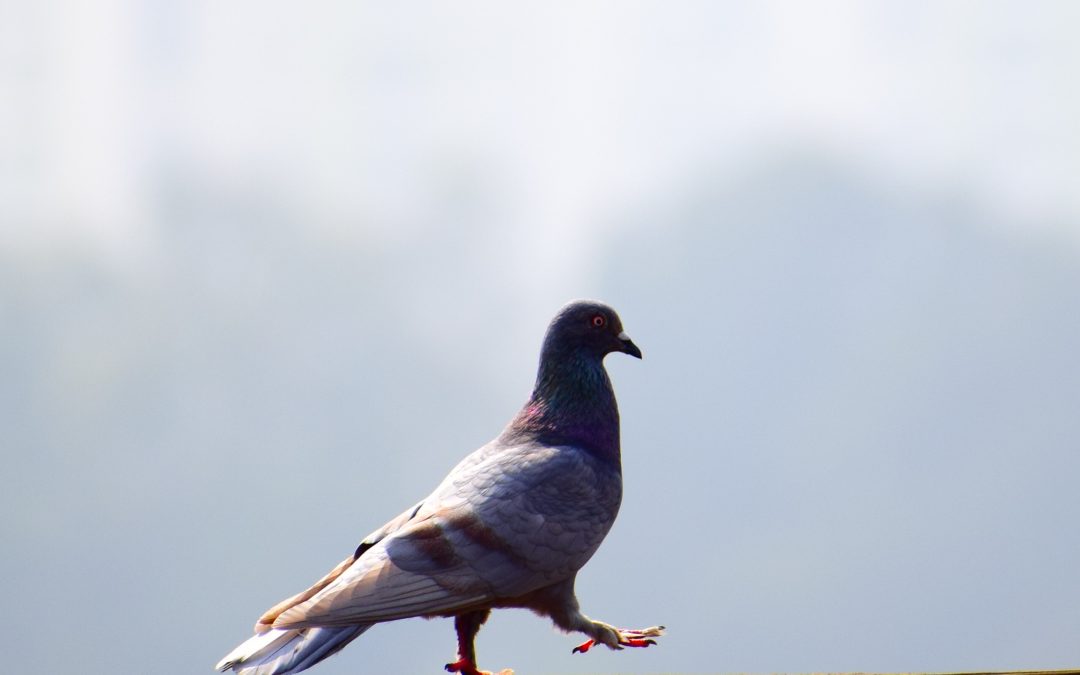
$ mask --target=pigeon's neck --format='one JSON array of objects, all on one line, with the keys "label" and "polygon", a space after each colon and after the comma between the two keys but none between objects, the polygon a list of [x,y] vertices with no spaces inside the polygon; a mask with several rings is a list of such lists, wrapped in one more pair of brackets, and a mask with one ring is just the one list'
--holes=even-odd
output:
[{"label": "pigeon's neck", "polygon": [[531,398],[503,433],[513,439],[530,438],[547,445],[569,445],[583,448],[601,458],[618,464],[620,460],[619,415],[613,390],[601,359],[588,355],[565,355],[558,358],[543,358]]}]

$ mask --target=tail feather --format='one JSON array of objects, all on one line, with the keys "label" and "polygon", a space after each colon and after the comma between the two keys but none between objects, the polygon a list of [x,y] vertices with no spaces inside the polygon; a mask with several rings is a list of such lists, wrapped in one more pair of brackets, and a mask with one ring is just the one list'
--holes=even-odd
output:
[{"label": "tail feather", "polygon": [[359,624],[350,626],[295,629],[273,629],[261,635],[254,636],[237,647],[217,664],[216,669],[223,672],[230,669],[241,675],[286,675],[303,671],[335,653],[372,626],[374,624]]}]

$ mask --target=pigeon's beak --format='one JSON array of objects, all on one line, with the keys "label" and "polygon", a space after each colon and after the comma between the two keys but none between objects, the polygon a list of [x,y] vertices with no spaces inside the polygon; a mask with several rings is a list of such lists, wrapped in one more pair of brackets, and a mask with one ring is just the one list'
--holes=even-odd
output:
[{"label": "pigeon's beak", "polygon": [[642,360],[642,352],[633,342],[625,332],[619,332],[618,339],[620,340],[622,352]]}]

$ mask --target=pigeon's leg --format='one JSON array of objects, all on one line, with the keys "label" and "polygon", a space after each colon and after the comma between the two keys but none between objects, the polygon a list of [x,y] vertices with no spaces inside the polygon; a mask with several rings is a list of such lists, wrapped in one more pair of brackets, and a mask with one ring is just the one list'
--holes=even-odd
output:
[{"label": "pigeon's leg", "polygon": [[573,653],[585,653],[598,642],[612,649],[617,650],[626,647],[646,647],[657,642],[652,639],[663,634],[664,626],[658,626],[642,629],[620,629],[603,622],[590,619],[581,612],[574,591],[574,579],[570,579],[541,590],[533,595],[531,601],[527,606],[540,614],[549,616],[557,627],[567,632],[582,632],[591,638],[574,649]]},{"label": "pigeon's leg", "polygon": [[452,673],[460,673],[464,675],[492,675],[488,672],[478,670],[476,663],[474,641],[477,633],[490,614],[490,610],[482,610],[455,615],[455,629],[457,634],[458,648],[458,660],[445,666],[445,670]]}]

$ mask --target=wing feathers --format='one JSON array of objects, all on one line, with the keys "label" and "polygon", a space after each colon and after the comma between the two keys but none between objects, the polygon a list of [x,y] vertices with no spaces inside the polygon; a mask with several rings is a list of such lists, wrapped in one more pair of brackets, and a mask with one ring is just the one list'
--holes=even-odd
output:
[{"label": "wing feathers", "polygon": [[383,621],[422,615],[444,613],[492,600],[496,593],[473,563],[491,553],[509,557],[509,547],[473,519],[467,517],[447,518],[445,513],[433,513],[414,520],[372,548],[318,592],[286,608],[276,616],[273,626],[277,628],[295,628],[320,625],[337,626],[358,622]]},{"label": "wing feathers", "polygon": [[278,616],[288,609],[309,599],[322,590],[336,579],[350,566],[355,562],[356,558],[351,557],[344,560],[307,590],[295,595],[280,602],[262,615],[255,625],[255,631],[260,634],[270,630]]},{"label": "wing feathers", "polygon": [[396,517],[364,539],[351,557],[345,559],[309,588],[280,602],[265,612],[256,623],[255,632],[260,635],[270,630],[279,616],[288,609],[305,602],[313,597],[335,581],[367,551],[411,520],[423,505],[422,501]]},{"label": "wing feathers", "polygon": [[366,563],[362,559],[337,581],[310,599],[286,610],[275,621],[274,628],[296,628],[312,626],[339,626],[361,622],[376,622],[449,611],[489,599],[489,595],[483,592],[470,592],[441,585],[435,578],[405,571],[395,566],[382,549]]}]

